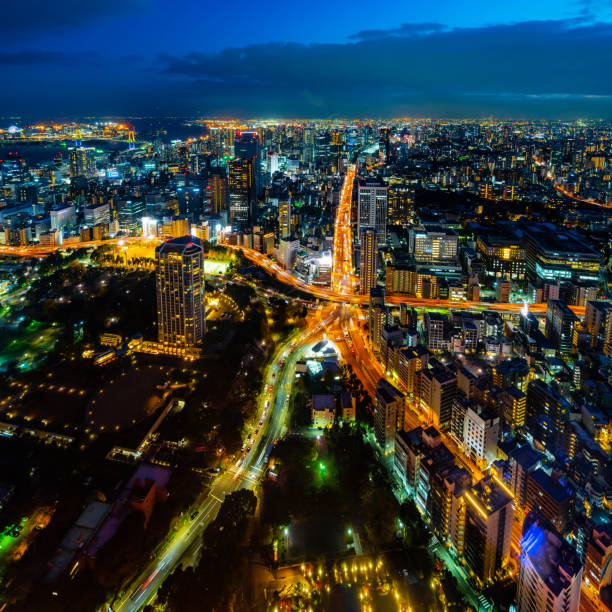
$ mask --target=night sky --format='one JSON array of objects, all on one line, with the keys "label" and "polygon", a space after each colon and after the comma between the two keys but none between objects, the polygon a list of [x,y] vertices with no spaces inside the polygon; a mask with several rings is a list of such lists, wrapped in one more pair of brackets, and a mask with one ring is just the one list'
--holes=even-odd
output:
[{"label": "night sky", "polygon": [[488,0],[423,2],[411,0],[333,2],[329,0],[237,2],[185,0],[5,0],[2,4],[3,25],[0,52],[0,114],[40,119],[92,115],[203,115],[255,117],[381,117],[390,116],[548,118],[612,118],[612,1],[566,0]]}]

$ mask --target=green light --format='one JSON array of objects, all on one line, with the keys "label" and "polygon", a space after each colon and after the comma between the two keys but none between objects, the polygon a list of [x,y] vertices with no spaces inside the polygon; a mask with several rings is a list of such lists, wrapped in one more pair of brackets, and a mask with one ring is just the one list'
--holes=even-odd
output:
[{"label": "green light", "polygon": [[326,468],[325,464],[321,462],[320,464],[319,462],[319,468],[321,472],[322,470],[322,472],[326,470]]}]

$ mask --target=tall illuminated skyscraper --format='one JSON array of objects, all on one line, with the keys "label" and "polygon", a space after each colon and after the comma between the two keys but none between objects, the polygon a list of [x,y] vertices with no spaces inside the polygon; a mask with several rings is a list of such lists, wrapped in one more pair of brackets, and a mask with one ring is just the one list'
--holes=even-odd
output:
[{"label": "tall illuminated skyscraper", "polygon": [[82,176],[89,178],[94,177],[96,172],[95,161],[95,148],[91,147],[76,147],[69,149],[69,160],[70,174],[71,178]]},{"label": "tall illuminated skyscraper", "polygon": [[378,240],[380,244],[386,243],[386,228],[388,203],[387,186],[381,181],[377,179],[367,179],[359,181],[358,190],[358,220],[359,232],[363,226],[374,227],[378,235]]},{"label": "tall illuminated skyscraper", "polygon": [[253,168],[253,172],[255,191],[255,196],[260,195],[262,186],[261,175],[261,149],[258,132],[237,132],[234,144],[234,154],[236,158],[252,161]]},{"label": "tall illuminated skyscraper", "polygon": [[193,346],[202,341],[205,331],[205,301],[204,256],[199,240],[190,236],[184,236],[166,241],[155,249],[158,323],[158,337],[160,343],[176,346]]},{"label": "tall illuminated skyscraper", "polygon": [[210,212],[215,215],[227,210],[228,204],[228,181],[225,168],[221,167],[210,168],[207,199],[208,199]]},{"label": "tall illuminated skyscraper", "polygon": [[371,289],[377,285],[377,268],[378,246],[377,231],[372,227],[362,227],[360,234],[361,253],[360,274],[360,293],[363,295],[369,295]]},{"label": "tall illuminated skyscraper", "polygon": [[244,229],[248,227],[254,216],[256,198],[254,169],[253,160],[237,158],[229,162],[229,208],[230,222],[233,227],[237,229]]}]

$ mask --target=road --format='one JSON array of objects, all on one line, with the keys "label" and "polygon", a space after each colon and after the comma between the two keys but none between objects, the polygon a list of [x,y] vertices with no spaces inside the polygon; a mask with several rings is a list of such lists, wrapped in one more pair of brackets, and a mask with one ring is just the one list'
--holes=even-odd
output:
[{"label": "road", "polygon": [[194,505],[199,512],[193,520],[189,520],[175,533],[167,547],[140,574],[128,591],[112,609],[117,612],[137,612],[150,601],[163,581],[175,568],[187,550],[215,518],[226,495],[240,488],[256,489],[265,470],[269,456],[275,441],[282,435],[287,416],[290,393],[297,360],[301,357],[304,347],[324,331],[336,315],[335,311],[319,309],[319,318],[312,317],[309,327],[293,334],[276,352],[264,376],[264,387],[257,416],[252,427],[258,432],[252,436],[252,446],[227,470],[220,473],[213,482],[210,488],[202,493]]},{"label": "road", "polygon": [[340,195],[340,199],[337,209],[334,227],[333,254],[331,285],[332,291],[343,296],[352,291],[355,283],[352,275],[353,267],[353,235],[351,221],[352,195],[356,169],[352,164],[346,174]]},{"label": "road", "polygon": [[[369,296],[338,292],[331,289],[310,285],[282,267],[265,255],[247,247],[223,244],[225,247],[241,251],[250,261],[263,269],[278,280],[308,294],[320,299],[338,303],[358,305],[366,305],[369,301]],[[489,311],[519,314],[524,308],[524,302],[499,303],[464,301],[455,301],[440,299],[430,299],[399,295],[386,296],[386,302],[394,305],[405,304],[410,307],[429,309],[456,309],[478,311]],[[547,303],[535,303],[528,305],[530,312],[537,315],[542,315],[546,313]],[[578,316],[584,316],[586,307],[570,306],[571,310]],[[344,281],[343,287],[347,286],[348,282]]]},{"label": "road", "polygon": [[[352,248],[352,232],[345,231],[341,242],[343,251],[341,268],[343,273],[337,273],[335,287],[332,277],[332,288],[328,289],[310,285],[282,267],[265,255],[247,247],[223,243],[225,247],[241,251],[251,261],[282,282],[320,299],[340,303],[358,304],[368,304],[369,296],[349,293],[354,287],[355,280],[350,269],[346,253]],[[489,311],[518,314],[524,307],[524,303],[497,303],[418,298],[412,296],[392,295],[386,297],[386,302],[394,305],[405,304],[410,307],[430,309],[458,309],[478,311]],[[22,257],[43,257],[57,251],[79,248],[91,248],[107,245],[111,246],[115,245],[119,246],[142,243],[151,246],[161,243],[161,239],[138,237],[120,237],[111,239],[85,242],[56,246],[26,246],[20,247],[0,246],[0,255],[8,255]],[[547,303],[529,304],[529,310],[536,315],[546,314]],[[571,310],[578,316],[584,316],[586,307],[570,306]],[[349,189],[346,180],[342,190]]]}]

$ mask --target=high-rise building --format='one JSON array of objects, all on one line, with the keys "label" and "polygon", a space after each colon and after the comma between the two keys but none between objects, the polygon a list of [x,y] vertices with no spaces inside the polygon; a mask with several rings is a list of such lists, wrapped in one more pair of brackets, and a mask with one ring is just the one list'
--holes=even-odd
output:
[{"label": "high-rise building", "polygon": [[198,240],[189,235],[168,240],[155,249],[158,326],[158,338],[161,343],[176,346],[193,346],[202,341],[205,331],[205,301],[204,258],[202,248]]},{"label": "high-rise building", "polygon": [[392,179],[389,185],[388,196],[388,220],[389,224],[398,225],[404,225],[408,223],[411,218],[414,211],[414,203],[415,189],[411,185],[396,181]]},{"label": "high-rise building", "polygon": [[377,385],[374,400],[374,428],[376,440],[385,455],[393,453],[394,449],[395,435],[397,430],[403,427],[404,413],[404,398],[403,394],[384,379],[380,379]]},{"label": "high-rise building", "polygon": [[524,521],[517,594],[517,608],[522,612],[578,612],[579,608],[583,567],[575,551],[559,534],[554,527],[540,514],[536,512],[529,514]]},{"label": "high-rise building", "polygon": [[281,238],[286,238],[292,235],[292,220],[291,218],[292,210],[291,202],[288,200],[279,202],[278,209],[279,234]]},{"label": "high-rise building", "polygon": [[228,209],[228,182],[226,170],[222,167],[215,167],[210,169],[207,191],[208,204],[208,208],[213,215],[217,215]]},{"label": "high-rise building", "polygon": [[612,356],[612,303],[603,301],[587,301],[584,322],[585,327],[591,336],[591,345],[595,348],[601,349],[606,356]]},{"label": "high-rise building", "polygon": [[425,322],[427,333],[427,340],[429,349],[434,351],[441,350],[447,350],[449,345],[448,339],[446,335],[446,331],[448,324],[448,320],[446,316],[442,314],[434,312],[427,312],[425,316]]},{"label": "high-rise building", "polygon": [[385,305],[385,291],[383,287],[376,286],[370,290],[369,313],[369,326],[370,342],[375,352],[379,352],[380,348],[382,331],[386,325],[391,323],[390,312]]},{"label": "high-rise building", "polygon": [[565,532],[570,519],[570,510],[572,503],[572,493],[556,479],[549,475],[539,467],[527,476],[526,498],[525,507],[527,511],[538,509],[554,526],[561,533]]},{"label": "high-rise building", "polygon": [[133,233],[140,229],[142,225],[142,220],[145,210],[145,204],[143,200],[139,199],[131,199],[127,200],[122,200],[117,203],[117,221],[121,230],[128,233]]},{"label": "high-rise building", "polygon": [[362,225],[375,228],[378,238],[379,244],[386,244],[387,202],[387,186],[381,181],[377,179],[366,179],[359,181],[358,189],[358,230],[361,234]]},{"label": "high-rise building", "polygon": [[91,147],[77,147],[69,149],[69,165],[71,178],[82,176],[88,178],[94,177],[96,173],[95,160],[95,148]]},{"label": "high-rise building", "polygon": [[189,218],[190,222],[197,222],[203,210],[204,194],[202,187],[198,186],[177,187],[177,196],[179,207],[179,215]]},{"label": "high-rise building", "polygon": [[510,552],[513,515],[513,501],[509,491],[493,475],[488,475],[466,492],[465,539],[465,558],[469,567],[483,584],[493,579],[496,575],[507,563]]},{"label": "high-rise building", "polygon": [[236,158],[229,162],[229,217],[232,227],[239,229],[246,229],[251,224],[255,214],[256,194],[256,190],[253,160],[249,159]]},{"label": "high-rise building", "polygon": [[570,308],[564,303],[559,300],[549,300],[546,314],[545,333],[546,336],[557,351],[563,355],[570,355],[572,351],[574,326],[577,320],[576,316]]},{"label": "high-rise building", "polygon": [[236,158],[252,161],[253,182],[255,189],[255,198],[261,194],[262,185],[261,174],[261,148],[258,133],[254,131],[252,132],[237,132],[234,144],[234,154]]},{"label": "high-rise building", "polygon": [[408,394],[412,395],[416,390],[419,372],[427,367],[430,355],[429,352],[425,347],[418,345],[419,346],[403,348],[399,350],[398,363],[398,373],[400,385]]},{"label": "high-rise building", "polygon": [[361,256],[360,261],[360,293],[363,295],[369,295],[372,288],[376,287],[377,283],[378,257],[378,245],[377,234],[375,228],[371,227],[362,226],[360,233],[360,252]]},{"label": "high-rise building", "polygon": [[571,407],[569,403],[562,395],[560,390],[554,382],[549,385],[542,380],[537,379],[529,382],[527,389],[527,402],[526,407],[527,425],[533,438],[552,452],[557,444],[563,437],[570,418]]},{"label": "high-rise building", "polygon": [[457,379],[456,375],[445,370],[437,368],[423,369],[420,374],[419,385],[419,405],[428,418],[433,422],[434,426],[444,431],[450,429],[452,416],[452,404],[457,392]]},{"label": "high-rise building", "polygon": [[473,458],[490,464],[497,458],[497,446],[500,430],[500,420],[498,416],[490,410],[477,410],[469,406],[464,419],[463,439],[465,454]]}]

